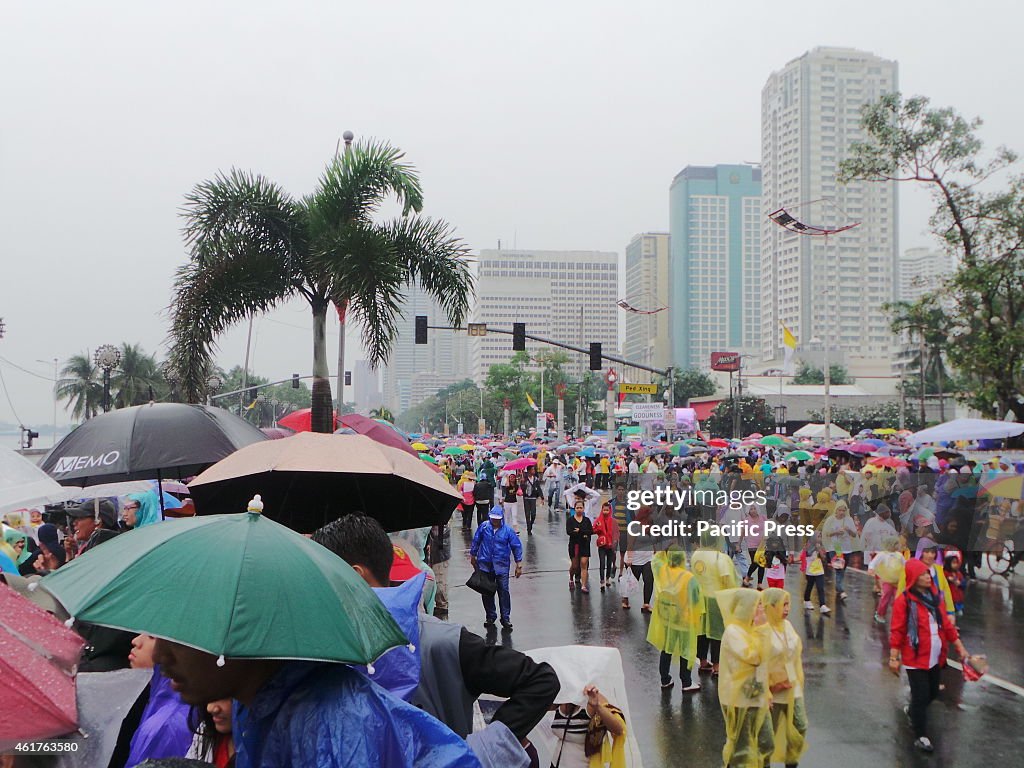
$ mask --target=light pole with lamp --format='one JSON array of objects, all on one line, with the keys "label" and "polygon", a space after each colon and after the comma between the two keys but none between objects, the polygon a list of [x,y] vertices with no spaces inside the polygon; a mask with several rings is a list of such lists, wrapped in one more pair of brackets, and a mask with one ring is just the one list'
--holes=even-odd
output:
[{"label": "light pole with lamp", "polygon": [[164,379],[167,383],[169,387],[169,397],[172,402],[177,402],[177,385],[180,380],[176,370],[169,360],[165,360],[160,367],[161,373]]},{"label": "light pole with lamp", "polygon": [[213,398],[222,387],[223,383],[222,379],[215,374],[208,377],[206,384],[207,384],[207,405],[213,405]]},{"label": "light pole with lamp", "polygon": [[104,344],[96,349],[94,355],[94,362],[103,372],[103,409],[104,413],[109,412],[111,408],[110,397],[110,385],[111,371],[117,367],[121,360],[121,351],[114,346],[109,344]]},{"label": "light pole with lamp", "polygon": [[774,413],[776,425],[776,434],[786,435],[787,406],[781,402],[774,407]]}]

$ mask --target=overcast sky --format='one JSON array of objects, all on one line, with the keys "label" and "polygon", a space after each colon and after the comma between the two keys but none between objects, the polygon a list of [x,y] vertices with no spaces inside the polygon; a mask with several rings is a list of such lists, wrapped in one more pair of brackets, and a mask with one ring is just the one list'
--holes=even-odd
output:
[{"label": "overcast sky", "polygon": [[[850,46],[899,60],[901,89],[985,118],[984,139],[1024,149],[1019,91],[1021,8],[1014,2],[973,2],[967,15],[953,2],[723,2],[559,0],[555,2],[261,2],[38,2],[10,0],[0,25],[0,314],[8,325],[0,365],[15,410],[0,396],[0,421],[44,428],[52,419],[51,382],[19,371],[11,363],[52,378],[52,361],[107,343],[133,342],[163,355],[172,273],[184,260],[178,211],[183,195],[197,182],[232,166],[264,173],[298,195],[310,190],[344,130],[386,139],[405,149],[422,174],[428,214],[449,219],[473,249],[496,247],[622,250],[634,233],[668,227],[668,184],[684,165],[759,160],[761,89],[769,73],[816,45]],[[311,369],[310,311],[296,303],[256,322],[253,368],[277,379]],[[901,247],[927,244],[927,201],[907,190],[901,198]],[[241,364],[246,337],[242,327],[222,337],[219,363]]]}]

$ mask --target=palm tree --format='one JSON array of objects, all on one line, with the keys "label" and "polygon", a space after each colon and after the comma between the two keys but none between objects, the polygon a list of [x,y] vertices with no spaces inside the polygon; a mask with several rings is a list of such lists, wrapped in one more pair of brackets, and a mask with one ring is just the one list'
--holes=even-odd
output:
[{"label": "palm tree", "polygon": [[370,410],[369,415],[371,418],[385,420],[385,421],[394,422],[394,415],[390,410],[383,406]]},{"label": "palm tree", "polygon": [[111,380],[112,389],[116,392],[114,399],[114,408],[120,408],[143,404],[155,399],[157,391],[161,388],[161,377],[155,356],[146,354],[138,344],[132,345],[123,342],[120,363]]},{"label": "palm tree", "polygon": [[95,365],[87,352],[85,355],[74,355],[65,362],[56,385],[56,395],[58,399],[67,400],[74,419],[88,419],[96,415],[102,406],[103,394],[103,387],[100,381],[100,369]]},{"label": "palm tree", "polygon": [[[415,283],[436,299],[453,325],[460,325],[468,310],[471,279],[465,257],[469,251],[447,222],[417,216],[422,207],[422,192],[415,168],[401,161],[404,153],[384,142],[357,143],[329,162],[313,194],[298,200],[262,176],[235,170],[199,184],[186,198],[184,235],[191,252],[191,262],[178,270],[172,309],[172,358],[179,375],[182,394],[193,403],[202,399],[216,338],[233,324],[299,295],[309,303],[313,317],[312,430],[330,433],[332,404],[325,339],[327,311],[330,304],[361,325],[363,344],[373,367],[388,359],[408,288]],[[382,202],[392,196],[402,205],[402,215],[384,223],[372,218]]]}]

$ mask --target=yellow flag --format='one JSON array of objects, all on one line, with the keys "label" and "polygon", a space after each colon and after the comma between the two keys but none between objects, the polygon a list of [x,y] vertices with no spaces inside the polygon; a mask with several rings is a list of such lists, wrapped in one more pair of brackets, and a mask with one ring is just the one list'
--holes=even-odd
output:
[{"label": "yellow flag", "polygon": [[529,393],[526,393],[526,397],[531,408],[535,411],[539,411],[538,405],[537,406]]},{"label": "yellow flag", "polygon": [[784,354],[783,371],[785,375],[795,375],[795,362],[794,355],[797,344],[797,340],[794,334],[782,323],[783,334]]},{"label": "yellow flag", "polygon": [[782,323],[783,333],[783,342],[785,346],[791,349],[795,349],[797,345],[797,340],[794,334]]}]

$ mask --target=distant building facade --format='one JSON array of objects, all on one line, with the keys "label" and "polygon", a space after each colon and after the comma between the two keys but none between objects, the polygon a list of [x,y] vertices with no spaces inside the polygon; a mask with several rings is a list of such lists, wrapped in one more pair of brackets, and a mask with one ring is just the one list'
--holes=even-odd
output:
[{"label": "distant building facade", "polygon": [[[783,323],[803,345],[817,336],[838,353],[832,359],[846,359],[852,365],[856,359],[891,359],[893,339],[882,305],[896,299],[899,282],[898,245],[898,195],[896,182],[836,182],[840,163],[849,156],[852,143],[866,138],[860,123],[862,106],[898,90],[897,62],[852,49],[822,47],[811,50],[770,75],[762,91],[762,246],[761,347],[762,361],[783,359]],[[795,234],[770,221],[767,216],[782,207],[804,223],[833,229],[857,221],[859,226],[828,238]]]},{"label": "distant building facade", "polygon": [[760,306],[761,236],[761,172],[758,167],[746,165],[688,166],[675,177],[670,188],[670,328],[672,359],[678,367],[709,369],[711,353],[717,351],[746,351],[759,343],[761,332]]},{"label": "distant building facade", "polygon": [[924,247],[905,249],[900,260],[899,271],[899,301],[915,302],[925,295],[938,289],[944,279],[952,275],[956,268],[954,257],[946,250]]},{"label": "distant building facade", "polygon": [[355,364],[352,378],[353,390],[357,411],[363,413],[379,408],[383,403],[378,371],[372,369],[366,360],[358,360]]},{"label": "distant building facade", "polygon": [[[623,298],[633,310],[624,310],[625,334],[623,356],[627,359],[661,369],[668,368],[671,359],[670,324],[670,307],[669,233],[650,232],[635,235],[626,247]],[[650,381],[648,374],[642,374],[642,381]]]},{"label": "distant building facade", "polygon": [[[510,330],[514,322],[524,322],[528,333],[585,348],[592,342],[601,342],[605,351],[615,352],[618,348],[618,255],[613,252],[588,251],[510,250],[481,250],[478,260],[474,321]],[[470,370],[475,383],[481,384],[486,378],[490,366],[508,361],[513,356],[511,336],[499,334],[470,338]],[[574,353],[568,353],[570,360],[565,370],[574,377],[587,368],[587,360]],[[527,340],[527,351],[532,357],[552,351],[551,346]]]}]

